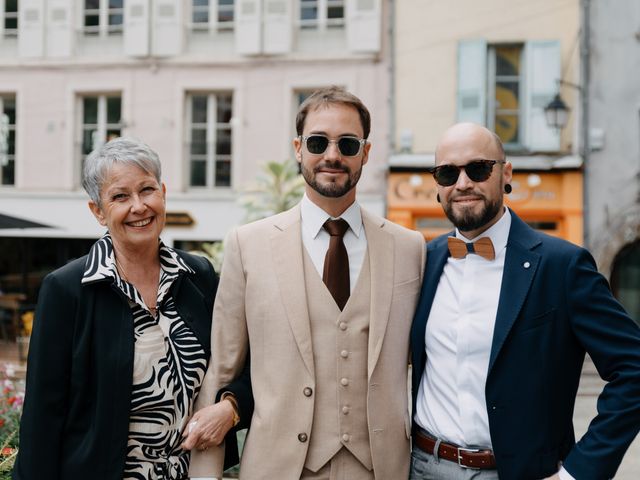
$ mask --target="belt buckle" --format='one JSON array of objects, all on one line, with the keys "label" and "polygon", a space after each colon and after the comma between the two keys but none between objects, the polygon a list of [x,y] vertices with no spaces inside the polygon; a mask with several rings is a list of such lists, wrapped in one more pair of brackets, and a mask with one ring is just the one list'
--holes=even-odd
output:
[{"label": "belt buckle", "polygon": [[471,448],[457,447],[457,458],[459,467],[467,469],[478,470],[480,470],[480,467],[474,467],[461,464],[462,458],[461,452],[477,453],[481,450],[478,448]]}]

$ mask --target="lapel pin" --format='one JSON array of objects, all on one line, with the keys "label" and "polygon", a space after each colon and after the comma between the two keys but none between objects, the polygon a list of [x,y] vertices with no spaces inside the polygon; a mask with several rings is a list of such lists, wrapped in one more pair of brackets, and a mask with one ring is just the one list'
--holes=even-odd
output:
[{"label": "lapel pin", "polygon": [[527,261],[523,263],[523,267],[526,269],[530,268],[531,265],[530,262]]}]

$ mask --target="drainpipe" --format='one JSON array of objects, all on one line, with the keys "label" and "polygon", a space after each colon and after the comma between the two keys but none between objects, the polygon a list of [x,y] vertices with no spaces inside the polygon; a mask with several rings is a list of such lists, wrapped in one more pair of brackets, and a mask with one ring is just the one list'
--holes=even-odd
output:
[{"label": "drainpipe", "polygon": [[590,71],[590,0],[581,0],[581,10],[582,22],[580,48],[581,74],[581,109],[582,115],[580,128],[582,141],[583,173],[583,240],[586,248],[590,248],[589,215],[589,187],[588,183],[589,173],[590,144],[589,133],[589,113]]}]

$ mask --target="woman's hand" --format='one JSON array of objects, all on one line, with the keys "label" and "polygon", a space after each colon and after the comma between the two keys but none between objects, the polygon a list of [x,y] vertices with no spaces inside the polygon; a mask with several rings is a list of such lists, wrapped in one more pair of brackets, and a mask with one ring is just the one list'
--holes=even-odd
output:
[{"label": "woman's hand", "polygon": [[190,450],[194,448],[201,450],[205,450],[212,446],[220,445],[223,441],[228,431],[233,427],[234,417],[234,408],[230,401],[225,399],[213,405],[203,408],[195,413],[188,423],[183,431],[183,439],[182,448],[186,450]]}]

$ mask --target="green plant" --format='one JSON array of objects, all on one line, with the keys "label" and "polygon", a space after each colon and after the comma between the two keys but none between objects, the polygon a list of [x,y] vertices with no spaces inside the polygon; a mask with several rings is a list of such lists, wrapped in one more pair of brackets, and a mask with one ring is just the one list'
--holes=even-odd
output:
[{"label": "green plant", "polygon": [[13,375],[12,367],[8,365],[4,365],[0,370],[0,385],[2,389],[0,396],[0,480],[9,479],[17,453],[19,444],[19,425],[24,397],[24,395],[11,378]]},{"label": "green plant", "polygon": [[272,161],[261,166],[262,172],[257,178],[255,184],[245,189],[240,200],[241,205],[246,209],[246,222],[257,220],[288,210],[298,203],[304,192],[304,179],[298,172],[297,162],[286,160],[282,162]]}]

